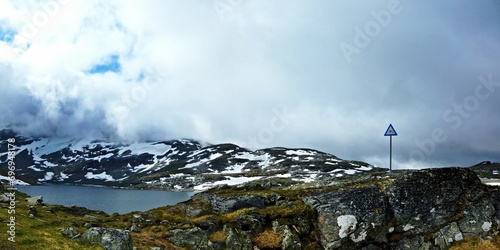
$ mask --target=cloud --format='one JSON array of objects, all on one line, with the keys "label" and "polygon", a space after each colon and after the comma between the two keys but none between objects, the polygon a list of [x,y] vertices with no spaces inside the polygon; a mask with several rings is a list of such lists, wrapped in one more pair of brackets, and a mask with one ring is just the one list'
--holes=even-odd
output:
[{"label": "cloud", "polygon": [[[381,166],[388,166],[388,140],[382,135],[390,122],[400,134],[394,138],[395,167],[470,165],[483,160],[500,161],[498,98],[500,76],[497,61],[500,55],[499,7],[496,1],[468,2],[457,5],[443,1],[428,3],[409,1],[364,1],[360,4],[326,1],[172,1],[53,1],[5,1],[1,3],[0,22],[0,126],[14,125],[19,131],[29,134],[71,136],[98,134],[125,140],[145,140],[191,138],[217,143],[230,142],[253,148],[279,146],[316,148],[347,159],[365,160]],[[342,44],[353,46],[355,52],[347,56]],[[436,141],[435,130],[444,134]]]}]

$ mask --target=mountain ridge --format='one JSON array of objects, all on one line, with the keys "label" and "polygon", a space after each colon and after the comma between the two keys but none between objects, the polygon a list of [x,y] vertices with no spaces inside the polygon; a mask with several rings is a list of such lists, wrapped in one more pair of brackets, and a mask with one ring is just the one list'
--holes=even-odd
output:
[{"label": "mountain ridge", "polygon": [[377,168],[365,162],[344,160],[331,154],[312,149],[276,147],[254,150],[250,150],[231,143],[211,144],[190,139],[185,139],[143,142],[115,142],[96,138],[46,137],[35,138],[18,135],[13,130],[0,130],[0,163],[6,162],[8,153],[8,138],[15,138],[16,177],[29,183],[66,183],[169,190],[205,190],[214,186],[227,184],[234,185],[261,178],[276,177],[286,177],[296,181],[309,182],[324,179],[340,178],[346,176],[355,176],[362,173],[387,171],[385,169]]}]

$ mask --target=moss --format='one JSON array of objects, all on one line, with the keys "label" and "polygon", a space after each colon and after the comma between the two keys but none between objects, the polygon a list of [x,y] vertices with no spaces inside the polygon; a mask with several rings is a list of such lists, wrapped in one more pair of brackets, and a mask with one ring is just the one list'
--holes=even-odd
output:
[{"label": "moss", "polygon": [[211,242],[218,243],[225,243],[228,236],[223,230],[219,230],[209,235],[209,239]]},{"label": "moss", "polygon": [[310,214],[312,216],[314,212],[312,208],[306,205],[303,201],[299,200],[295,200],[295,201],[280,203],[276,205],[267,207],[259,211],[263,217],[271,221],[278,218],[291,217],[295,216],[300,215]]},{"label": "moss", "polygon": [[500,249],[500,235],[498,235],[493,238],[493,240],[483,240],[479,237],[465,237],[464,240],[453,243],[450,247],[450,250],[495,250]]},{"label": "moss", "polygon": [[283,240],[281,236],[272,230],[271,229],[267,229],[263,231],[263,232],[252,238],[252,243],[260,249],[281,249],[282,240]]},{"label": "moss", "polygon": [[254,208],[244,208],[232,212],[230,213],[222,214],[220,217],[221,221],[224,223],[230,222],[234,222],[238,217],[250,211],[254,210]]}]

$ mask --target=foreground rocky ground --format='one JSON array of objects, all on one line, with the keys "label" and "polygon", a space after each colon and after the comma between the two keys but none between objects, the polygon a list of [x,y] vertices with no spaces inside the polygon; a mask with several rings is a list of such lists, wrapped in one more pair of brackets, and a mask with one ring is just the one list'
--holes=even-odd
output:
[{"label": "foreground rocky ground", "polygon": [[[208,249],[462,249],[500,249],[498,238],[500,215],[500,190],[485,186],[472,170],[463,168],[444,168],[414,171],[395,171],[389,177],[386,173],[354,176],[350,178],[303,183],[286,178],[272,178],[262,179],[237,186],[222,186],[195,195],[191,200],[172,206],[123,215],[111,215],[78,207],[67,207],[52,205],[36,206],[36,214],[31,219],[28,214],[30,210],[24,194],[16,193],[16,243],[8,242],[6,232],[0,242],[0,249]],[[9,231],[9,203],[0,203],[1,232]]]}]

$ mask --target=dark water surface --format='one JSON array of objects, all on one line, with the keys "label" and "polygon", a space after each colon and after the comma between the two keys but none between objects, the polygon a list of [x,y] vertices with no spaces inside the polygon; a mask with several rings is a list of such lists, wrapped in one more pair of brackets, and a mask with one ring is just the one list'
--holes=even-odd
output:
[{"label": "dark water surface", "polygon": [[103,211],[109,214],[116,213],[122,214],[137,211],[145,211],[150,209],[168,205],[173,205],[186,200],[190,199],[195,192],[181,192],[165,191],[143,190],[134,190],[120,189],[105,187],[83,186],[56,184],[48,184],[50,185],[30,186],[16,186],[19,191],[26,193],[31,196],[42,196],[45,203],[69,206],[73,205],[85,207],[89,209]]}]

